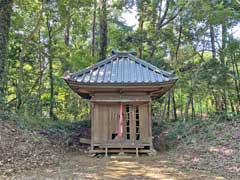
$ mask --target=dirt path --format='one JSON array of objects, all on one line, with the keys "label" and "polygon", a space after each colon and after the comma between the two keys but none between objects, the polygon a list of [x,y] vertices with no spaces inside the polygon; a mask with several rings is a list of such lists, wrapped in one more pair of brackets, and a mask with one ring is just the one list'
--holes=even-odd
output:
[{"label": "dirt path", "polygon": [[134,157],[131,159],[117,159],[89,157],[86,155],[82,155],[74,153],[70,154],[67,154],[63,161],[62,161],[57,165],[23,172],[14,176],[10,178],[2,178],[5,179],[36,180],[66,180],[95,179],[129,179],[164,180],[220,180],[225,178],[218,176],[199,171],[183,172],[171,165],[172,163],[166,157],[162,155],[158,155],[154,157],[149,157],[145,156],[137,159]]}]

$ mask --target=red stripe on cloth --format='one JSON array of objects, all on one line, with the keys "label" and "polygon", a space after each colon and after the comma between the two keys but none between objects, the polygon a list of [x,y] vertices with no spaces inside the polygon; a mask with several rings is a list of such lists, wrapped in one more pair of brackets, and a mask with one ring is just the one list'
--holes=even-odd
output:
[{"label": "red stripe on cloth", "polygon": [[120,103],[120,108],[119,117],[118,132],[118,137],[121,138],[123,134],[123,105],[124,104]]}]

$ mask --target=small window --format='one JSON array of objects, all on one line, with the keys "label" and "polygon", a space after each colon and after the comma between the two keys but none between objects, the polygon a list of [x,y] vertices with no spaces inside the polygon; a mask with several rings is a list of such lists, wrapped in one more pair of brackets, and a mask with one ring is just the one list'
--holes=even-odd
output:
[{"label": "small window", "polygon": [[126,112],[129,112],[129,105],[126,105]]},{"label": "small window", "polygon": [[136,134],[136,140],[140,140],[140,134]]},{"label": "small window", "polygon": [[136,121],[136,127],[139,127],[139,121]]},{"label": "small window", "polygon": [[115,138],[119,135],[116,133],[112,133],[112,140],[117,139]]},{"label": "small window", "polygon": [[139,112],[139,108],[140,107],[136,106],[136,114],[140,113]]},{"label": "small window", "polygon": [[130,134],[127,134],[127,138],[129,141],[130,137]]},{"label": "small window", "polygon": [[139,120],[139,114],[136,114],[136,119]]},{"label": "small window", "polygon": [[136,140],[140,140],[140,119],[139,110],[139,106],[136,106],[135,116],[136,128],[136,133],[135,131],[136,135],[135,133]]},{"label": "small window", "polygon": [[136,127],[136,133],[139,133],[139,127]]}]

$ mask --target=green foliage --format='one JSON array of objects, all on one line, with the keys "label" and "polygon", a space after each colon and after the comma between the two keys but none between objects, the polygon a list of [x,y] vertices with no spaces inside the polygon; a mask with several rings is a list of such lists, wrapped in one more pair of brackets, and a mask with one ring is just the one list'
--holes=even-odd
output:
[{"label": "green foliage", "polygon": [[[115,1],[107,4],[108,44],[107,51],[114,49],[125,51],[135,50],[138,52],[142,46],[142,58],[163,69],[174,70],[179,79],[174,88],[174,93],[170,93],[170,99],[167,95],[157,99],[153,104],[153,114],[161,114],[164,121],[170,119],[181,120],[190,118],[186,116],[199,117],[205,117],[215,112],[227,111],[235,112],[239,111],[240,94],[239,71],[240,55],[239,50],[240,42],[231,30],[240,22],[239,5],[234,1],[203,1],[199,0],[193,1],[180,0],[167,2],[161,1]],[[80,98],[68,87],[62,78],[66,71],[75,72],[97,62],[100,49],[100,33],[99,2],[96,9],[95,40],[95,56],[91,55],[94,6],[94,1],[73,0],[33,1],[28,0],[24,1],[14,1],[8,45],[7,82],[5,97],[7,104],[7,108],[30,116],[48,118],[50,105],[53,101],[55,119],[61,119],[65,121],[77,121],[88,116],[90,111],[88,102]],[[122,17],[125,11],[136,11],[138,24],[134,27],[130,27]],[[50,73],[49,62],[50,58],[53,63],[53,98],[50,94]],[[18,86],[22,78],[22,103],[18,107]],[[22,76],[20,69],[20,54],[24,51]],[[217,57],[213,58],[211,40],[213,40]],[[213,28],[214,39],[211,38],[210,26]],[[221,33],[224,28],[226,28],[226,33]],[[176,110],[177,117],[173,116]],[[143,27],[139,26],[142,21]],[[173,102],[173,95],[176,101]]]}]

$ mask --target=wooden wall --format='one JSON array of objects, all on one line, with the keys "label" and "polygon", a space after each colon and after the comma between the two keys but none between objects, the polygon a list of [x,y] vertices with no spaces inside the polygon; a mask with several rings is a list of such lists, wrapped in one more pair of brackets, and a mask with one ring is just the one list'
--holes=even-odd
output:
[{"label": "wooden wall", "polygon": [[[112,138],[112,133],[117,133],[118,129],[119,111],[119,107],[120,103],[114,102],[92,102],[92,144],[96,144],[121,143],[125,143],[122,141],[113,141]],[[140,119],[140,139],[137,143],[141,144],[142,143],[147,143],[151,144],[152,139],[151,138],[151,117],[148,116],[152,114],[148,111],[150,110],[149,102],[133,102],[134,106],[138,105],[139,107]],[[132,136],[131,138],[131,143],[135,142],[136,141],[132,141],[132,139],[136,138]],[[128,102],[123,104],[127,104],[131,105],[132,103],[131,102]],[[134,126],[131,131],[135,132]]]}]

